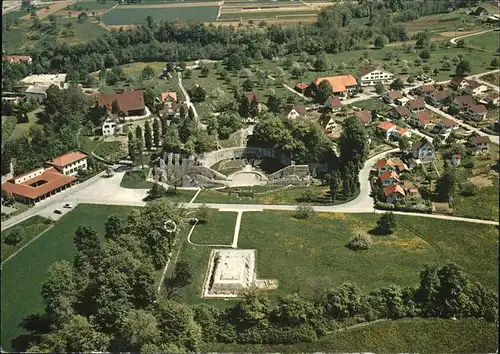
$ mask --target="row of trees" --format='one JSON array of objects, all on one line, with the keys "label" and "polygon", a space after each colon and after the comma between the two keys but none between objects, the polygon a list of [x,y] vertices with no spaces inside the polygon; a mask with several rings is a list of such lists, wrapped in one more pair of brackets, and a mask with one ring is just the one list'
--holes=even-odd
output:
[{"label": "row of trees", "polygon": [[[66,261],[56,262],[51,266],[42,287],[42,293],[46,306],[43,318],[47,326],[39,342],[33,343],[29,352],[83,352],[98,351],[173,352],[198,351],[202,343],[219,342],[286,344],[313,341],[345,323],[369,321],[381,318],[426,317],[480,317],[490,321],[497,321],[498,298],[496,294],[475,283],[455,264],[425,267],[420,274],[420,283],[417,288],[392,285],[364,294],[356,285],[346,284],[334,289],[321,284],[300,293],[282,296],[274,304],[264,293],[250,288],[233,307],[220,309],[205,305],[189,306],[163,297],[157,298],[154,270],[163,267],[174,241],[184,225],[184,211],[172,204],[153,202],[142,210],[132,212],[126,220],[116,216],[110,216],[105,224],[105,238],[102,242],[95,231],[87,226],[79,226],[73,239],[77,251],[72,264]],[[182,287],[190,283],[193,274],[188,263],[179,261],[169,284]],[[165,231],[165,220],[173,220],[179,228],[174,232]]]}]

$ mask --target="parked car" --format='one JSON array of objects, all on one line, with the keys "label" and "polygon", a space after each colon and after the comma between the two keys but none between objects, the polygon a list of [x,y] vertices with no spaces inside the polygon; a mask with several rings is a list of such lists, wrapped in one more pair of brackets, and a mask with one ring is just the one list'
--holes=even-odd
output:
[{"label": "parked car", "polygon": [[72,209],[71,208],[73,207],[72,204],[68,203],[67,202],[64,206],[64,208]]},{"label": "parked car", "polygon": [[54,212],[56,214],[62,214],[63,213],[61,209],[55,209]]}]

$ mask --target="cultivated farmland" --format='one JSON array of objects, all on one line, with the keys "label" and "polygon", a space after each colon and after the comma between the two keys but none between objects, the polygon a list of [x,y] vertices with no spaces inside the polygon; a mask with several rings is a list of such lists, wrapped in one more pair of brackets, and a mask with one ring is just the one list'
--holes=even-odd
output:
[{"label": "cultivated farmland", "polygon": [[191,20],[204,22],[205,21],[213,21],[217,18],[218,8],[217,6],[208,6],[204,7],[189,7],[155,8],[146,7],[136,8],[120,7],[113,9],[105,14],[102,18],[102,21],[108,25],[136,25],[143,24],[148,16],[152,17],[154,21],[158,22],[163,21],[186,21]]}]

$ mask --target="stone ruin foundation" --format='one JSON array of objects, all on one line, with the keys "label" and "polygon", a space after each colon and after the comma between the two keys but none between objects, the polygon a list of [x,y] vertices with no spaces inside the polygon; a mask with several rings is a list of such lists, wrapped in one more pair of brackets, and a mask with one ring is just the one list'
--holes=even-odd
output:
[{"label": "stone ruin foundation", "polygon": [[254,286],[264,290],[272,290],[277,288],[277,280],[256,279],[255,256],[255,250],[235,249],[213,249],[211,253],[210,258],[202,291],[202,297],[209,298],[231,298],[238,297],[241,291],[246,288]]}]

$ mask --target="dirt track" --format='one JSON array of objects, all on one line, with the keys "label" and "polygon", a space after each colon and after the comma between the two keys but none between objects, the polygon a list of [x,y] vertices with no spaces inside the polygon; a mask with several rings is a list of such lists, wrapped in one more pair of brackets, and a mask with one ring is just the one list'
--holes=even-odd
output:
[{"label": "dirt track", "polygon": [[170,4],[166,3],[165,4],[161,4],[143,5],[145,4],[137,5],[119,5],[118,8],[119,9],[133,8],[137,9],[150,8],[174,8],[193,7],[220,6],[220,2],[188,2],[186,3],[174,3]]},{"label": "dirt track", "polygon": [[221,13],[227,14],[250,13],[254,13],[259,14],[257,13],[278,12],[286,12],[309,11],[313,12],[315,10],[303,5],[302,7],[285,7],[271,8],[249,9],[232,9],[230,8],[226,10],[223,6]]},{"label": "dirt track", "polygon": [[[59,1],[49,5],[46,5],[50,8],[48,10],[44,8],[41,9],[36,12],[38,18],[41,20],[46,17],[66,7],[67,6],[71,5],[76,1],[72,0],[68,0],[70,1]],[[31,15],[29,14],[24,16],[23,15],[22,19],[27,20],[31,19]]]}]

